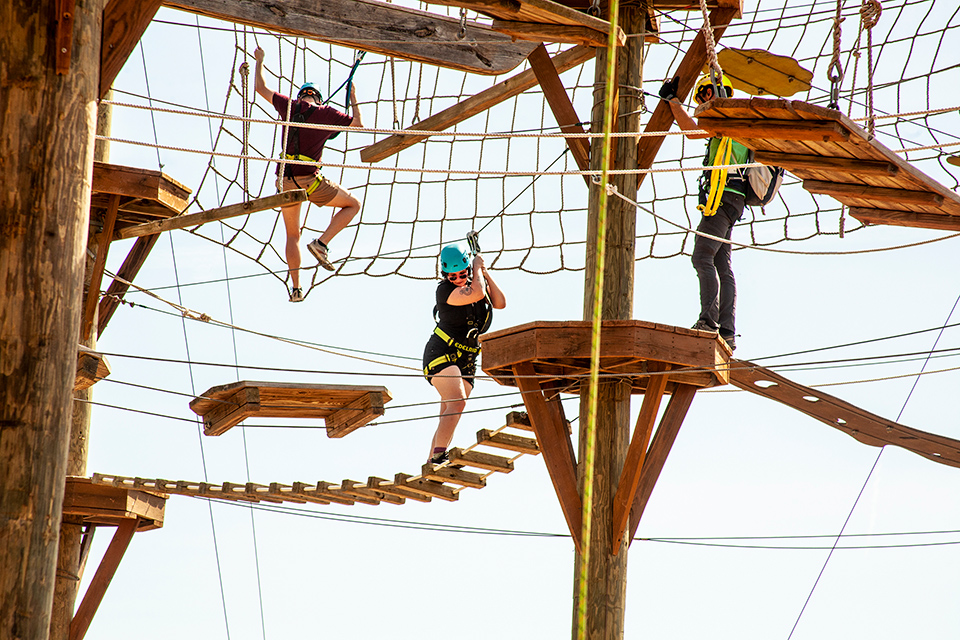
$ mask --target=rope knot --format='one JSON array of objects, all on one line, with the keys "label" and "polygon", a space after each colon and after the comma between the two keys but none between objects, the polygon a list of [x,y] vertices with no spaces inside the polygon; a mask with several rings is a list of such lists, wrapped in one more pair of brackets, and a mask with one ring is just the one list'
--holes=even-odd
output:
[{"label": "rope knot", "polygon": [[878,0],[865,0],[860,10],[862,26],[866,29],[871,29],[878,23],[882,10],[882,6]]}]

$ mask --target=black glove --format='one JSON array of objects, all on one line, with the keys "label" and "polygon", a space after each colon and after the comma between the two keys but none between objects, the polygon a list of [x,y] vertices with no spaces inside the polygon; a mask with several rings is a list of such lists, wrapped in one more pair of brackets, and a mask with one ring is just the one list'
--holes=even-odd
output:
[{"label": "black glove", "polygon": [[664,100],[668,101],[676,97],[679,86],[679,75],[670,80],[666,81],[659,90],[659,96]]}]

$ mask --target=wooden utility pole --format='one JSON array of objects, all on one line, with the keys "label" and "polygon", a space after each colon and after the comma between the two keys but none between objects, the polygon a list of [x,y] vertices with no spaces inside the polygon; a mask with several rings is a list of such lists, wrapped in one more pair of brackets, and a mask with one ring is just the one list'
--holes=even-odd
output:
[{"label": "wooden utility pole", "polygon": [[[595,467],[589,561],[587,568],[586,637],[593,640],[617,640],[623,637],[628,539],[621,542],[617,555],[611,554],[614,534],[612,519],[614,498],[629,444],[631,384],[626,382],[600,380],[596,424]],[[607,199],[606,245],[603,269],[602,320],[630,319],[633,314],[636,209],[614,195]],[[598,50],[595,64],[594,107],[591,116],[591,131],[603,131],[603,95],[608,82],[617,82],[614,131],[635,131],[639,129],[640,73],[643,42],[640,37],[628,37],[626,45],[617,48],[616,78],[607,79],[607,50]],[[584,300],[584,320],[592,319],[597,253],[597,226],[601,185],[592,185],[589,199]],[[635,169],[637,165],[637,145],[633,140],[613,138],[611,169]],[[640,34],[645,18],[644,6],[637,3],[620,4],[619,23],[626,34]],[[584,469],[588,399],[589,388],[584,384],[581,394],[578,488],[582,497]],[[620,193],[632,199],[636,197],[637,181],[634,175],[619,175],[608,178]],[[591,147],[591,169],[601,173],[602,140],[594,137]],[[577,552],[574,585],[574,639],[577,635],[576,615],[582,556]]]},{"label": "wooden utility pole", "polygon": [[0,22],[6,26],[0,37],[0,59],[6,61],[0,75],[0,304],[3,310],[0,325],[0,638],[42,640],[49,634],[71,420],[91,182],[103,1],[95,0],[74,3],[55,0],[9,0],[0,7]]}]

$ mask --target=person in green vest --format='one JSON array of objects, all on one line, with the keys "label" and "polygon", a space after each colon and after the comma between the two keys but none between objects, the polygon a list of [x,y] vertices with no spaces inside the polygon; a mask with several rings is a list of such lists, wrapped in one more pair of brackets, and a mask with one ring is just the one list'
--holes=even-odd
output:
[{"label": "person in green vest", "polygon": [[[700,292],[700,316],[692,328],[718,333],[731,349],[735,349],[736,283],[732,267],[732,248],[730,242],[733,227],[743,214],[746,190],[746,181],[741,170],[721,168],[726,165],[744,164],[748,162],[749,149],[735,140],[725,137],[712,137],[703,133],[689,133],[685,136],[690,139],[709,138],[703,164],[709,168],[702,173],[699,183],[699,209],[702,215],[697,231],[703,234],[695,237],[692,262],[698,276]],[[677,98],[679,77],[664,82],[659,94],[668,104],[678,125],[685,131],[700,131],[699,127]],[[704,76],[695,86],[694,99],[698,105],[715,99],[715,85],[709,76]],[[734,91],[727,76],[722,76],[718,86],[724,97],[731,97]]]}]

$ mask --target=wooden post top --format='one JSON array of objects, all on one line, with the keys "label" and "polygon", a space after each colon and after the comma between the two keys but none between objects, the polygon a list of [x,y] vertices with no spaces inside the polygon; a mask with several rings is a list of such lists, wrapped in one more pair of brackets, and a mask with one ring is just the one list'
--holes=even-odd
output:
[{"label": "wooden post top", "polygon": [[[600,376],[613,376],[631,381],[634,393],[643,393],[651,377],[669,369],[670,381],[666,391],[670,394],[679,382],[701,388],[727,384],[730,378],[726,370],[731,354],[726,344],[714,333],[636,320],[607,320],[602,323],[600,367]],[[543,378],[538,381],[566,393],[578,393],[582,382],[588,378],[590,369],[591,322],[587,321],[536,321],[482,335],[482,369],[502,385],[517,386],[515,367],[524,363],[532,363],[535,373]]]}]

